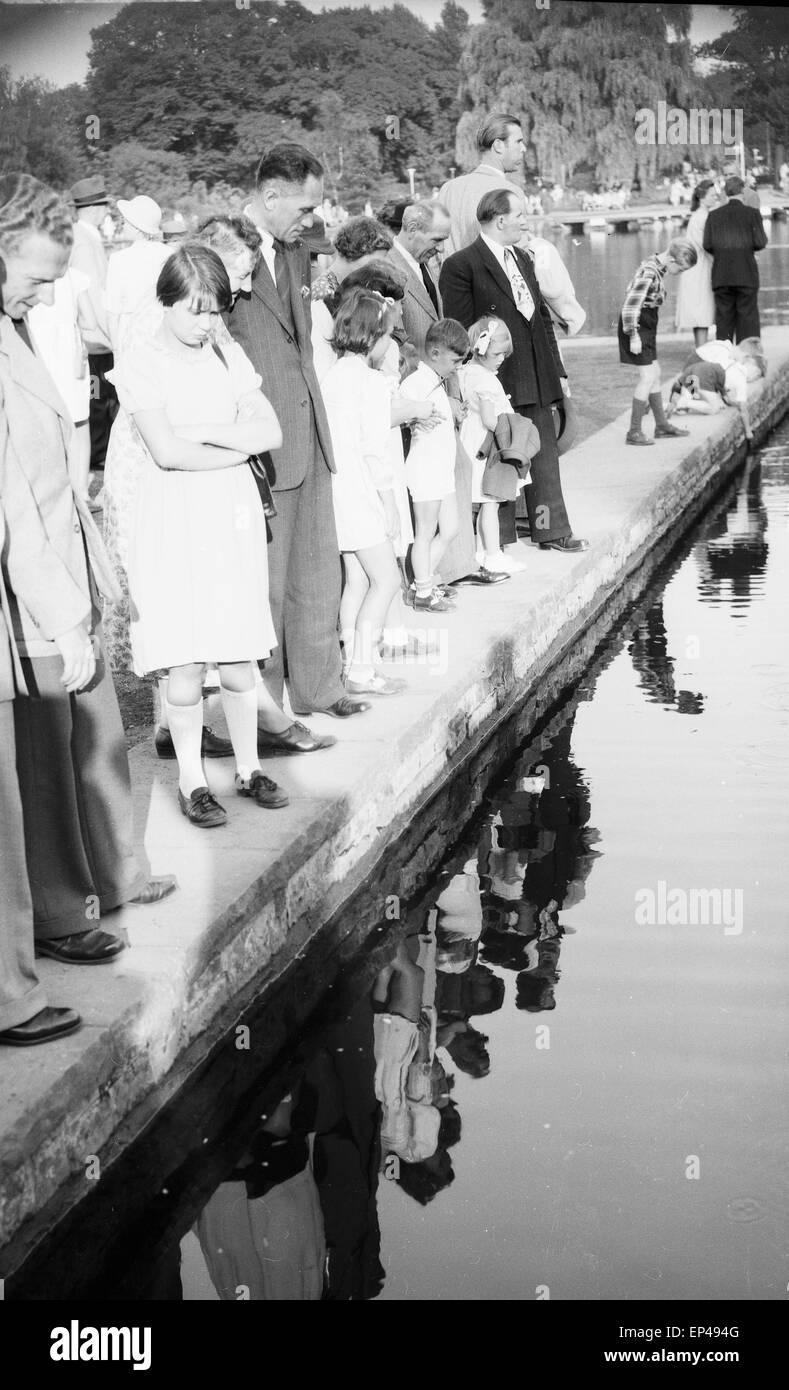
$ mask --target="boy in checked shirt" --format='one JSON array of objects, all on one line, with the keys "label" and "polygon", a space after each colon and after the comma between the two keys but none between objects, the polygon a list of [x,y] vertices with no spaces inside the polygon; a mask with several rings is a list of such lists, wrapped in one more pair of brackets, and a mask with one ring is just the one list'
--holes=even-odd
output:
[{"label": "boy in checked shirt", "polygon": [[651,407],[655,420],[655,438],[688,435],[688,431],[671,424],[664,413],[656,339],[659,307],[666,299],[665,274],[678,274],[694,265],[697,259],[696,249],[686,239],[673,239],[665,251],[648,257],[639,265],[628,286],[618,325],[620,363],[640,366],[639,378],[633,396],[630,427],[625,440],[630,445],[651,446],[653,441],[645,436],[642,427],[644,417]]}]

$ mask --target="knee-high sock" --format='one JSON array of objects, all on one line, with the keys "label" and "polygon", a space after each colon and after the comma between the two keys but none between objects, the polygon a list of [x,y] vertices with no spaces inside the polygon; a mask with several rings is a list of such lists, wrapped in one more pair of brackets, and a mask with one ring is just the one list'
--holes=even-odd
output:
[{"label": "knee-high sock", "polygon": [[258,758],[257,745],[258,730],[257,721],[257,691],[255,687],[245,692],[234,692],[221,685],[221,697],[229,734],[233,748],[238,775],[247,781],[252,772],[259,770],[260,766]]},{"label": "knee-high sock", "polygon": [[656,424],[659,426],[665,426],[670,424],[665,415],[662,396],[662,392],[658,391],[649,395],[649,404],[652,409]]},{"label": "knee-high sock", "polygon": [[202,713],[203,709],[202,699],[190,706],[174,705],[167,699],[166,708],[170,731],[178,762],[180,791],[187,797],[198,787],[207,785],[201,758],[201,748],[203,721]]},{"label": "knee-high sock", "polygon": [[649,408],[648,403],[639,399],[634,397],[632,403],[630,430],[633,434],[641,432],[643,419]]}]

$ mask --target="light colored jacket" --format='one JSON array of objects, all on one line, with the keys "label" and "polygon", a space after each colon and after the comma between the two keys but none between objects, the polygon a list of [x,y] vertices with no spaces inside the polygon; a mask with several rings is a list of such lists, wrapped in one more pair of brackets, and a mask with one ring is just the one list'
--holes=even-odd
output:
[{"label": "light colored jacket", "polygon": [[73,491],[69,466],[74,431],[65,406],[40,359],[26,347],[8,316],[0,313],[0,502],[6,519],[2,553],[2,575],[7,593],[11,629],[19,654],[31,657],[57,655],[54,640],[83,622],[91,623],[93,604],[88,562],[99,593],[118,603],[121,597],[112,567],[88,507]]},{"label": "light colored jacket", "polygon": [[[11,701],[17,693],[26,693],[26,686],[18,653],[11,631],[12,624],[10,603],[6,590],[1,566],[0,568],[0,701]],[[0,554],[4,547],[6,535],[5,518],[0,504]]]}]

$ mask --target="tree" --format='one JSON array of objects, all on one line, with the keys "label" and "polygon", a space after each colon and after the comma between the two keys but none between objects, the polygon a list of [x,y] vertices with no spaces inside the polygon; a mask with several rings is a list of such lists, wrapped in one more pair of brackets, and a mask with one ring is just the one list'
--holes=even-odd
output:
[{"label": "tree", "polygon": [[50,83],[38,78],[24,78],[14,83],[8,68],[0,68],[0,172],[14,171],[27,172],[62,191],[84,174],[92,153],[90,146],[85,142],[82,105],[82,89],[75,85],[57,91]]},{"label": "tree", "polygon": [[720,93],[719,104],[741,108],[753,139],[753,127],[762,122],[768,129],[767,143],[773,138],[789,146],[789,15],[786,10],[771,7],[726,5],[719,7],[731,13],[734,26],[700,49],[701,55],[719,60],[716,67],[708,76],[709,86]]},{"label": "tree", "polygon": [[[417,163],[424,178],[440,182],[452,160],[454,132],[459,111],[457,66],[468,25],[466,13],[452,0],[444,4],[441,21],[434,31],[402,3],[384,10],[344,9],[314,14],[296,0],[255,0],[247,11],[220,0],[203,0],[200,5],[127,4],[112,21],[93,31],[87,89],[91,108],[101,119],[104,148],[130,141],[185,156],[193,180],[245,182],[261,153],[263,138],[302,138],[310,148],[325,143],[333,174],[338,174],[339,146],[343,148],[344,178],[358,185],[404,179],[407,166]],[[328,130],[326,110],[334,111]]]},{"label": "tree", "polygon": [[97,161],[112,197],[128,199],[139,194],[145,194],[161,204],[176,204],[189,192],[190,180],[187,162],[183,156],[172,151],[152,150],[138,141],[124,141],[98,157]]},{"label": "tree", "polygon": [[690,5],[566,3],[543,10],[516,0],[483,0],[485,23],[469,32],[461,59],[461,101],[467,109],[458,124],[457,159],[463,168],[477,162],[471,135],[486,111],[508,109],[521,115],[530,166],[544,177],[565,182],[582,163],[591,166],[599,182],[630,180],[638,164],[642,175],[655,171],[657,149],[635,143],[635,111],[656,106],[658,101],[686,104],[698,88],[689,41]]}]

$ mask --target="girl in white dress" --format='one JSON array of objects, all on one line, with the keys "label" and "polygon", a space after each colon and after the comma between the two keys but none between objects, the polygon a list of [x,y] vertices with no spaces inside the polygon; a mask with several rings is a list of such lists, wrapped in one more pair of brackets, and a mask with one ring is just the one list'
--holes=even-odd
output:
[{"label": "girl in white dress", "polygon": [[340,625],[348,666],[346,682],[348,693],[392,695],[404,690],[405,682],[391,679],[375,669],[375,658],[387,610],[401,582],[393,543],[400,532],[389,449],[391,422],[391,398],[389,386],[378,368],[391,344],[392,310],[382,296],[357,288],[346,295],[336,312],[332,345],[338,359],[323,379],[321,390],[329,423],[337,471],[332,476],[334,508],[339,547],[343,556],[345,579],[340,609]]},{"label": "girl in white dress", "polygon": [[[419,423],[428,430],[440,418],[431,402],[411,400],[400,393],[400,352],[397,343],[393,341],[381,361],[380,370],[389,387],[391,398],[391,428],[389,432],[389,458],[392,471],[392,486],[399,517],[399,533],[394,545],[398,561],[403,567],[414,537],[407,483],[401,425]],[[356,287],[381,294],[389,306],[393,320],[393,331],[403,330],[402,309],[406,279],[395,266],[374,257],[351,271],[342,281],[338,298],[334,304],[335,312],[342,297]],[[427,648],[422,634],[408,630],[408,617],[401,587],[395,595],[386,616],[382,636],[381,655],[384,660],[401,660],[426,654]]]},{"label": "girl in white dress", "polygon": [[149,344],[130,346],[115,373],[119,398],[145,445],[129,539],[128,568],[133,662],[137,675],[168,668],[167,713],[179,768],[179,806],[192,823],[208,827],[226,823],[226,813],[207,789],[201,760],[202,686],[207,664],[219,666],[222,700],[237,766],[236,791],[264,806],[284,806],[288,797],[261,772],[257,754],[257,702],[253,662],[267,657],[276,641],[269,608],[265,519],[248,455],[280,447],[282,436],[274,411],[260,391],[260,379],[242,349],[230,340],[217,349],[210,337],[231,298],[230,281],[218,255],[197,243],[184,243],[171,255],[156,287],[164,315]]},{"label": "girl in white dress", "polygon": [[691,202],[691,214],[684,236],[692,243],[697,254],[696,263],[681,276],[678,283],[676,305],[676,329],[692,329],[696,347],[707,342],[710,327],[715,324],[715,304],[711,282],[712,258],[703,248],[704,229],[709,210],[718,205],[719,199],[713,180],[702,180],[694,189]]},{"label": "girl in white dress", "polygon": [[499,519],[499,501],[486,495],[482,489],[485,462],[477,456],[488,431],[494,430],[500,414],[513,414],[511,402],[496,374],[513,347],[510,332],[503,321],[494,317],[477,320],[468,330],[473,355],[471,361],[457,370],[462,401],[468,406],[468,413],[461,426],[460,435],[461,442],[472,461],[472,503],[479,504],[477,527],[477,557],[481,566],[490,571],[516,573],[526,568],[522,563],[503,551],[500,544]]}]

